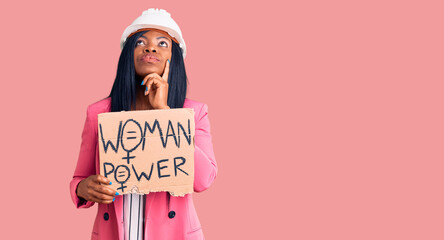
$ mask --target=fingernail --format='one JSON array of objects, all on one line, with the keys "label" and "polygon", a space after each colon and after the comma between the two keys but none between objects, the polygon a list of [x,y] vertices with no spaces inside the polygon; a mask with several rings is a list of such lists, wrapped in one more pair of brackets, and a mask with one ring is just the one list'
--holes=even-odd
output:
[{"label": "fingernail", "polygon": [[168,64],[170,62],[169,58],[168,60]]},{"label": "fingernail", "polygon": [[113,198],[113,203],[115,199],[116,198]]},{"label": "fingernail", "polygon": [[142,80],[141,85],[143,85],[144,81],[143,82]]},{"label": "fingernail", "polygon": [[110,180],[109,185],[112,185],[112,182]]},{"label": "fingernail", "polygon": [[119,195],[118,191],[117,193],[116,191],[116,196]]}]

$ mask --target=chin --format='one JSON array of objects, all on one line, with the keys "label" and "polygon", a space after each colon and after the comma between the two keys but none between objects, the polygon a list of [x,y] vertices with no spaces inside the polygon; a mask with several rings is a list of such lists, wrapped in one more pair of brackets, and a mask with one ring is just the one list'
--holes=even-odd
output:
[{"label": "chin", "polygon": [[160,75],[163,73],[158,69],[150,68],[146,68],[148,69],[144,69],[144,70],[139,72],[137,71],[136,70],[136,74],[141,77],[143,77],[147,76],[147,75],[152,73],[156,73]]}]

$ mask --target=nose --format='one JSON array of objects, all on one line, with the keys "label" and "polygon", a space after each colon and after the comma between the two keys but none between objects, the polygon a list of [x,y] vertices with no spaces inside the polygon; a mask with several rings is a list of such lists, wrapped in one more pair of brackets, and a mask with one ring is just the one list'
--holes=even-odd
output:
[{"label": "nose", "polygon": [[156,49],[154,48],[155,47],[150,45],[148,46],[144,49],[144,52],[148,53],[151,52],[156,52]]}]

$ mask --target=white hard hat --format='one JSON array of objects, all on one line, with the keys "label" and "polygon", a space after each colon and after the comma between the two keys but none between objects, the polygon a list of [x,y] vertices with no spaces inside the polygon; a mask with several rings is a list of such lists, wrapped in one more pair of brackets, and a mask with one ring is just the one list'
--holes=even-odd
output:
[{"label": "white hard hat", "polygon": [[172,37],[176,39],[179,45],[182,50],[183,58],[185,58],[186,52],[186,46],[180,29],[176,22],[172,19],[170,13],[163,9],[151,8],[142,13],[131,25],[127,27],[123,33],[120,44],[122,50],[128,36],[140,29],[151,28],[162,30],[169,34]]}]

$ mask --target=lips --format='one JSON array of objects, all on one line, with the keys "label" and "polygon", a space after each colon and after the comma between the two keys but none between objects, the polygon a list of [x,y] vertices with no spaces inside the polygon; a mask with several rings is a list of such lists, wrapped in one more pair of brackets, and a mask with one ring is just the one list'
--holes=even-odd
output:
[{"label": "lips", "polygon": [[140,60],[144,62],[157,62],[161,61],[153,54],[149,53],[147,54],[146,54],[142,56],[141,56]]}]

